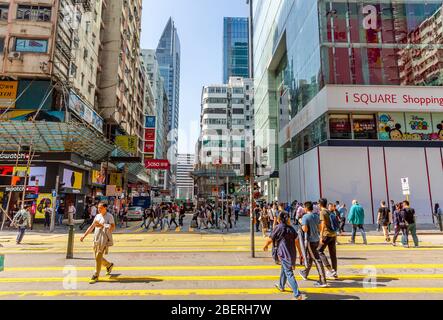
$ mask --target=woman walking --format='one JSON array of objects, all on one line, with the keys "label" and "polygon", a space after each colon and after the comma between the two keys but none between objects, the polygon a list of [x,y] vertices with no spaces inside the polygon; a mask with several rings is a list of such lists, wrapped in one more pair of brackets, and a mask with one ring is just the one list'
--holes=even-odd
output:
[{"label": "woman walking", "polygon": [[103,256],[108,254],[109,247],[113,245],[112,233],[115,229],[115,225],[114,216],[107,212],[108,206],[104,203],[100,203],[98,206],[99,215],[98,213],[92,224],[81,238],[80,241],[83,242],[86,237],[94,230],[94,235],[93,246],[95,261],[95,272],[90,281],[90,284],[93,284],[99,281],[99,278],[102,266],[106,267],[107,275],[111,274],[114,264],[107,261]]}]

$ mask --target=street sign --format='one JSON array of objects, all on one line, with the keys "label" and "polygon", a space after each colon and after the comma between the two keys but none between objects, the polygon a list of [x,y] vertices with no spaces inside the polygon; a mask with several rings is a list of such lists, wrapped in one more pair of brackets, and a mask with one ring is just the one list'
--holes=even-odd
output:
[{"label": "street sign", "polygon": [[168,160],[162,160],[156,159],[154,160],[149,159],[145,160],[145,166],[147,169],[158,170],[169,170],[170,168],[170,164]]},{"label": "street sign", "polygon": [[409,178],[403,178],[401,179],[402,185],[403,196],[404,195],[408,196],[410,195],[410,191]]},{"label": "street sign", "polygon": [[57,194],[55,190],[52,190],[52,197],[55,198],[57,197]]}]

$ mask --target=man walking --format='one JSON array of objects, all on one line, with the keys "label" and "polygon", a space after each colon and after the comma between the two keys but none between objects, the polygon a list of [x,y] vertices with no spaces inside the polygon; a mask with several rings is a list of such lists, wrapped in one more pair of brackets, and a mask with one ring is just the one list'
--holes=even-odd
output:
[{"label": "man walking", "polygon": [[[313,212],[313,202],[306,202],[304,206],[306,213],[302,219],[302,229],[305,233],[307,245],[306,244],[307,256],[307,269],[300,271],[300,276],[306,281],[308,277],[313,264],[314,262],[319,275],[319,282],[315,283],[315,287],[327,287],[327,283],[325,271],[323,264],[318,251],[318,248],[320,244],[320,219],[319,215]],[[300,239],[300,241],[304,241],[304,239]]]},{"label": "man walking", "polygon": [[344,233],[345,233],[345,229],[347,213],[347,208],[345,203],[338,208],[338,210],[340,217],[340,229],[339,231],[341,235]]},{"label": "man walking", "polygon": [[281,264],[281,268],[280,283],[275,285],[279,291],[284,292],[287,281],[292,290],[295,300],[306,300],[306,295],[302,294],[299,290],[297,282],[294,276],[293,270],[295,266],[296,256],[296,247],[295,242],[297,238],[297,234],[294,228],[290,224],[290,219],[289,214],[285,212],[281,212],[278,219],[279,224],[274,230],[271,236],[267,241],[263,249],[265,252],[268,251],[269,246],[276,242],[277,246],[277,254]]},{"label": "man walking", "polygon": [[18,228],[18,232],[16,240],[17,245],[21,244],[22,241],[25,234],[26,228],[31,226],[31,219],[28,209],[29,211],[29,207],[27,204],[26,206],[17,212],[13,219],[12,224]]},{"label": "man walking", "polygon": [[113,245],[112,234],[115,229],[115,225],[114,216],[107,212],[108,205],[104,203],[100,203],[98,207],[98,211],[99,213],[94,220],[93,224],[92,224],[81,238],[80,241],[83,242],[86,237],[94,230],[94,238],[93,242],[94,246],[95,266],[95,272],[90,281],[90,284],[93,284],[99,281],[99,278],[102,266],[105,266],[107,270],[107,275],[111,274],[114,264],[107,261],[103,256],[108,254],[109,247]]},{"label": "man walking", "polygon": [[[407,229],[409,234],[410,233],[411,234],[414,242],[414,247],[417,248],[419,247],[419,240],[417,235],[416,226],[416,220],[415,211],[414,209],[410,207],[410,202],[408,201],[404,201],[403,204],[404,217],[407,224]],[[408,241],[408,236],[406,236],[406,244],[408,244],[409,240]]]},{"label": "man walking", "polygon": [[[338,265],[336,252],[337,232],[331,221],[333,214],[327,210],[327,199],[320,199],[319,202],[320,219],[321,223],[320,228],[321,241],[318,249],[320,257],[322,261],[324,266],[327,270],[326,275],[327,278],[332,278],[337,281],[338,277],[337,271]],[[328,248],[331,261],[331,265],[329,262],[327,257],[324,252],[326,248]]]},{"label": "man walking", "polygon": [[364,227],[365,215],[364,210],[360,205],[357,200],[353,200],[353,204],[350,210],[350,212],[348,218],[349,223],[352,224],[352,234],[351,239],[348,243],[355,244],[356,233],[358,229],[359,230],[362,236],[364,244],[367,245],[367,241],[366,234]]},{"label": "man walking", "polygon": [[381,206],[378,210],[378,219],[377,217],[378,224],[382,226],[385,239],[387,243],[390,243],[390,239],[389,232],[388,228],[390,223],[392,222],[392,218],[390,209],[387,206],[385,201],[381,201]]},{"label": "man walking", "polygon": [[64,203],[60,203],[58,207],[57,208],[57,224],[58,226],[62,226],[63,224],[63,220],[65,212],[65,207]]}]

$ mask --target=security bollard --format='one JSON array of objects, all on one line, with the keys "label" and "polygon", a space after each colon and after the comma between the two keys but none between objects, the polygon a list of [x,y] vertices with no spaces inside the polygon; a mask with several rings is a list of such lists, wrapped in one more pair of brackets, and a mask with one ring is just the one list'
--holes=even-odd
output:
[{"label": "security bollard", "polygon": [[67,250],[67,254],[66,259],[73,259],[74,239],[74,225],[70,225],[69,228],[68,245]]}]

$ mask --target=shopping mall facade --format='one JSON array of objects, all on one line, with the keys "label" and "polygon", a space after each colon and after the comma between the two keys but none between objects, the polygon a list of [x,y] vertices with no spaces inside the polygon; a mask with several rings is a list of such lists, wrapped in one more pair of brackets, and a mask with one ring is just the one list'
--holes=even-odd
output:
[{"label": "shopping mall facade", "polygon": [[443,43],[443,1],[418,1],[302,0],[255,0],[253,4],[256,144],[268,148],[273,175],[260,178],[262,188],[268,200],[292,201],[316,200],[321,197],[342,201],[350,205],[353,199],[359,200],[366,210],[366,223],[374,223],[380,200],[399,202],[404,199],[401,178],[409,178],[411,202],[417,210],[419,223],[432,223],[432,209],[436,203],[443,203]]}]

